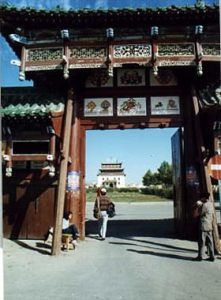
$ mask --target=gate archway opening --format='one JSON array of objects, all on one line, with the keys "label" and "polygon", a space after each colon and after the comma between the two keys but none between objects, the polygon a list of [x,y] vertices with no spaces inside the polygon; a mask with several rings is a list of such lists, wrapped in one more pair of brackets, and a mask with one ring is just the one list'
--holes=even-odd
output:
[{"label": "gate archway opening", "polygon": [[[171,140],[178,128],[166,128],[162,129],[156,128],[152,129],[149,128],[145,129],[111,130],[88,130],[86,133],[86,158],[85,162],[86,170],[86,220],[85,233],[87,237],[97,238],[97,222],[93,217],[93,207],[96,196],[96,186],[105,186],[111,199],[115,202],[117,211],[117,216],[109,220],[107,236],[123,237],[140,235],[167,237],[174,235],[174,201],[173,197],[169,199],[162,198],[160,202],[160,197],[142,194],[142,189],[146,188],[142,183],[143,176],[149,169],[154,175],[162,163],[167,162],[173,167]],[[120,163],[121,173],[126,176],[123,188],[119,183],[119,187],[110,187],[113,180],[119,180],[115,169],[114,175],[111,169],[108,180],[108,175],[100,176],[102,165],[104,162],[104,171],[111,166],[115,167]],[[159,189],[163,187],[158,186]]]}]

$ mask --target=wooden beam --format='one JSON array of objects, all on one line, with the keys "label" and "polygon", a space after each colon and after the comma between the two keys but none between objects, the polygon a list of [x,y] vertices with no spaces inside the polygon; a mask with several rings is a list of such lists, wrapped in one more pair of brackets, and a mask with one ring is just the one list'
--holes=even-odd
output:
[{"label": "wooden beam", "polygon": [[[192,95],[192,99],[194,111],[194,113],[195,129],[197,137],[197,150],[199,155],[199,159],[202,177],[202,179],[205,183],[204,185],[204,189],[207,188],[206,192],[209,192],[211,200],[212,200],[214,206],[214,200],[212,185],[210,176],[208,171],[207,164],[204,164],[204,159],[205,147],[203,141],[202,131],[200,127],[199,112],[199,105],[195,90],[193,90]],[[215,213],[215,217],[213,221],[213,234],[215,246],[215,248],[219,253],[221,250],[221,246],[219,238],[219,234],[218,230],[216,214]],[[214,207],[214,211],[215,211],[215,207]]]},{"label": "wooden beam", "polygon": [[71,135],[71,139],[70,150],[69,155],[71,159],[71,162],[68,167],[68,171],[70,172],[74,172],[76,175],[75,186],[69,192],[69,208],[73,213],[72,219],[71,222],[76,224],[79,229],[82,238],[82,234],[80,226],[80,209],[81,193],[80,186],[82,174],[81,173],[80,165],[81,149],[80,150],[81,142],[80,144],[81,139],[81,135],[80,124],[78,104],[80,104],[75,99],[74,106],[73,117],[73,121]]},{"label": "wooden beam", "polygon": [[67,171],[69,154],[69,149],[71,129],[72,122],[73,106],[73,91],[71,88],[68,93],[68,97],[66,107],[66,112],[64,121],[63,148],[63,159],[61,160],[60,167],[58,187],[57,202],[55,220],[52,248],[52,255],[59,255],[60,253],[61,246],[62,226],[62,222],[64,207],[65,196],[66,186]]}]

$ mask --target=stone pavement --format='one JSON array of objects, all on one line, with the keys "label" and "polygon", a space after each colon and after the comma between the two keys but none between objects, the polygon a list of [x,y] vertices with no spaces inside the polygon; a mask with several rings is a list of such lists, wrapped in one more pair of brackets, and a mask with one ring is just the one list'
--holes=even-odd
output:
[{"label": "stone pavement", "polygon": [[[63,250],[58,257],[50,256],[51,246],[40,241],[26,240],[12,241],[4,238],[4,288],[5,300],[65,300],[69,299],[82,300],[148,300],[184,300],[189,299],[198,300],[220,300],[220,286],[221,260],[218,256],[215,262],[204,261],[198,262],[192,260],[197,254],[197,246],[195,242],[177,239],[173,233],[173,221],[171,217],[170,203],[166,204],[149,205],[143,204],[134,206],[132,212],[137,211],[133,219],[127,219],[123,217],[124,212],[129,212],[131,206],[125,204],[118,206],[119,216],[111,220],[108,225],[108,236],[105,241],[98,240],[96,233],[96,222],[88,215],[86,224],[87,234],[85,241],[80,243],[76,250],[67,252]],[[154,219],[143,220],[143,215],[150,214],[154,215],[160,205],[165,214],[164,219],[158,218],[156,214]]]}]

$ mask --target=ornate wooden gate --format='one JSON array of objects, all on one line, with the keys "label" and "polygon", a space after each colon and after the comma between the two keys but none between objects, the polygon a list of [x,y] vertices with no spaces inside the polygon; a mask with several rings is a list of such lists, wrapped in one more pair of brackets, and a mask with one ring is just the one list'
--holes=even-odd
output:
[{"label": "ornate wooden gate", "polygon": [[[21,218],[19,226],[14,226],[16,221],[12,221],[11,226],[5,226],[8,235],[14,237],[42,237],[42,229],[36,227],[27,233],[22,224],[29,223],[27,215],[32,205],[39,214],[35,220],[42,218],[41,206],[42,197],[49,212],[55,206],[55,230],[52,254],[57,254],[59,250],[62,214],[65,206],[74,211],[73,221],[77,223],[84,239],[85,224],[85,131],[96,129],[104,130],[113,129],[178,127],[182,133],[183,152],[175,153],[174,159],[179,162],[176,177],[182,174],[181,183],[175,187],[178,197],[175,202],[175,218],[177,222],[181,221],[187,238],[192,235],[194,225],[191,214],[191,209],[200,192],[209,191],[212,198],[212,186],[207,170],[206,162],[215,150],[213,140],[213,125],[220,121],[219,63],[220,59],[219,30],[219,7],[215,5],[203,7],[152,9],[93,11],[42,11],[10,8],[2,5],[2,32],[13,49],[21,60],[19,64],[19,79],[32,79],[35,84],[30,93],[17,89],[3,91],[3,115],[5,211],[5,224],[9,224],[9,204],[12,198],[15,202],[21,199]],[[37,192],[31,182],[37,177],[41,188]],[[217,224],[214,223],[215,238],[218,242]],[[194,180],[190,180],[190,170],[195,172]],[[10,182],[14,182],[13,193],[9,188]],[[24,191],[18,187],[28,184]],[[46,222],[43,227],[47,228],[50,222]],[[13,225],[17,232],[12,234]],[[17,191],[22,194],[17,197]]]}]

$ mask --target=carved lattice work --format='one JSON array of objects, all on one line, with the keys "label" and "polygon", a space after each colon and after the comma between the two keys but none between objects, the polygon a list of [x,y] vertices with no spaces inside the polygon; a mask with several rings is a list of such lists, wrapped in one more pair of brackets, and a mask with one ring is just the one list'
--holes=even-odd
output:
[{"label": "carved lattice work", "polygon": [[70,56],[71,58],[84,59],[98,59],[105,58],[106,56],[106,48],[102,47],[79,47],[77,48],[71,48],[70,51]]},{"label": "carved lattice work", "polygon": [[118,45],[114,46],[114,57],[117,58],[125,58],[132,57],[136,58],[143,57],[147,57],[151,56],[151,46],[149,45],[135,44],[132,44],[128,45]]},{"label": "carved lattice work", "polygon": [[221,55],[220,49],[220,45],[218,44],[202,44],[202,47],[203,55],[208,55],[217,56]]},{"label": "carved lattice work", "polygon": [[27,52],[27,61],[42,61],[53,60],[62,59],[63,51],[63,49],[61,48],[52,48],[44,49],[37,48],[33,49],[28,49]]},{"label": "carved lattice work", "polygon": [[192,56],[195,54],[194,49],[194,44],[159,44],[158,47],[158,56]]}]

